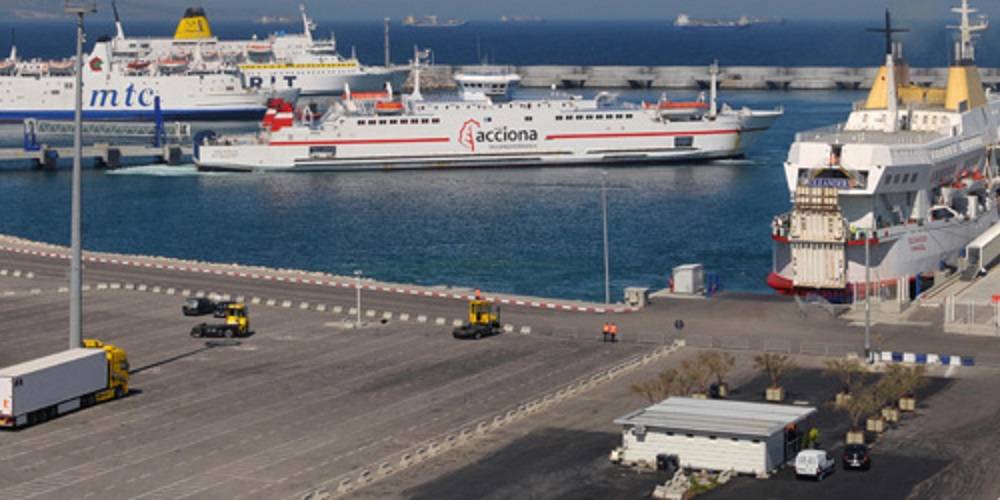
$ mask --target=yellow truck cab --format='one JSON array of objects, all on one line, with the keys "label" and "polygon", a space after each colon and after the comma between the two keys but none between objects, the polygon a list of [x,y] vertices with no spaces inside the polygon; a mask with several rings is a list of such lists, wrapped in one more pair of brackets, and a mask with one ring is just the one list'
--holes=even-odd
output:
[{"label": "yellow truck cab", "polygon": [[126,351],[113,345],[107,344],[95,339],[85,339],[83,342],[85,348],[94,349],[103,349],[107,360],[108,370],[108,385],[106,389],[97,393],[95,396],[97,402],[105,401],[127,395],[129,391],[129,364]]},{"label": "yellow truck cab", "polygon": [[500,313],[500,307],[487,300],[484,299],[477,289],[474,297],[468,304],[468,318],[467,323],[453,329],[453,337],[461,339],[479,339],[486,336],[496,335],[501,332]]}]

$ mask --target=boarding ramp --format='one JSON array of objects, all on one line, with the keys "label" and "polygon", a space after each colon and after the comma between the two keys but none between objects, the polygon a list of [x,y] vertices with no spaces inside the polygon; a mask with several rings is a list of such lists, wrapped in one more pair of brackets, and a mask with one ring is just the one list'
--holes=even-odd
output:
[{"label": "boarding ramp", "polygon": [[986,273],[1000,258],[1000,223],[995,224],[966,246],[966,252],[965,266],[962,271],[962,280],[969,282],[974,281],[978,276]]}]

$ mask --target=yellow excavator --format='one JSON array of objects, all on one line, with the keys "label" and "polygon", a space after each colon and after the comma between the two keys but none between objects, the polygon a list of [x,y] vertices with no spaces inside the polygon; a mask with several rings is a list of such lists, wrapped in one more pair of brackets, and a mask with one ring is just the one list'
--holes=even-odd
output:
[{"label": "yellow excavator", "polygon": [[502,328],[500,320],[500,307],[483,298],[479,290],[476,290],[475,296],[468,304],[468,319],[466,323],[454,329],[453,334],[454,338],[461,339],[480,339],[484,337],[498,334],[502,332]]}]

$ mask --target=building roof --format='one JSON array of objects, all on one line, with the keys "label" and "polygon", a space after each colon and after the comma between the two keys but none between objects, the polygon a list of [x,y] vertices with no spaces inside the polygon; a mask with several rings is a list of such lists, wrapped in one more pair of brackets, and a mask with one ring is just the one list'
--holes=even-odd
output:
[{"label": "building roof", "polygon": [[798,406],[710,399],[697,399],[682,397],[671,397],[650,407],[630,413],[615,420],[616,425],[639,426],[683,433],[760,438],[765,438],[783,430],[788,424],[800,421],[817,412],[815,407]]}]

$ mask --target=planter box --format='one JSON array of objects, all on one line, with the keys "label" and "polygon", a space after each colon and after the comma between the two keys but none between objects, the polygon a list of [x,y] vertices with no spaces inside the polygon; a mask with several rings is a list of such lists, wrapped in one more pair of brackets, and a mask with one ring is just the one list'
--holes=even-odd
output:
[{"label": "planter box", "polygon": [[851,400],[852,396],[848,393],[837,393],[835,399],[835,408],[844,408]]},{"label": "planter box", "polygon": [[867,425],[866,429],[870,432],[881,433],[885,432],[885,421],[880,417],[871,417],[867,419]]},{"label": "planter box", "polygon": [[902,397],[899,402],[899,407],[901,411],[911,412],[915,411],[916,407],[916,399],[913,397]]},{"label": "planter box", "polygon": [[846,433],[846,444],[865,444],[865,436],[864,432],[859,430],[860,431],[850,431]]},{"label": "planter box", "polygon": [[884,420],[888,422],[894,423],[898,423],[900,419],[900,412],[898,408],[892,407],[887,407],[882,409],[882,415]]},{"label": "planter box", "polygon": [[708,398],[707,394],[699,392],[695,392],[689,396],[693,399],[703,399],[701,400],[708,399]]},{"label": "planter box", "polygon": [[783,401],[785,396],[785,392],[783,387],[779,387],[775,388],[771,387],[766,389],[765,394],[766,401],[779,402]]},{"label": "planter box", "polygon": [[717,386],[717,394],[718,398],[724,398],[728,397],[729,393],[727,384],[722,384]]}]

